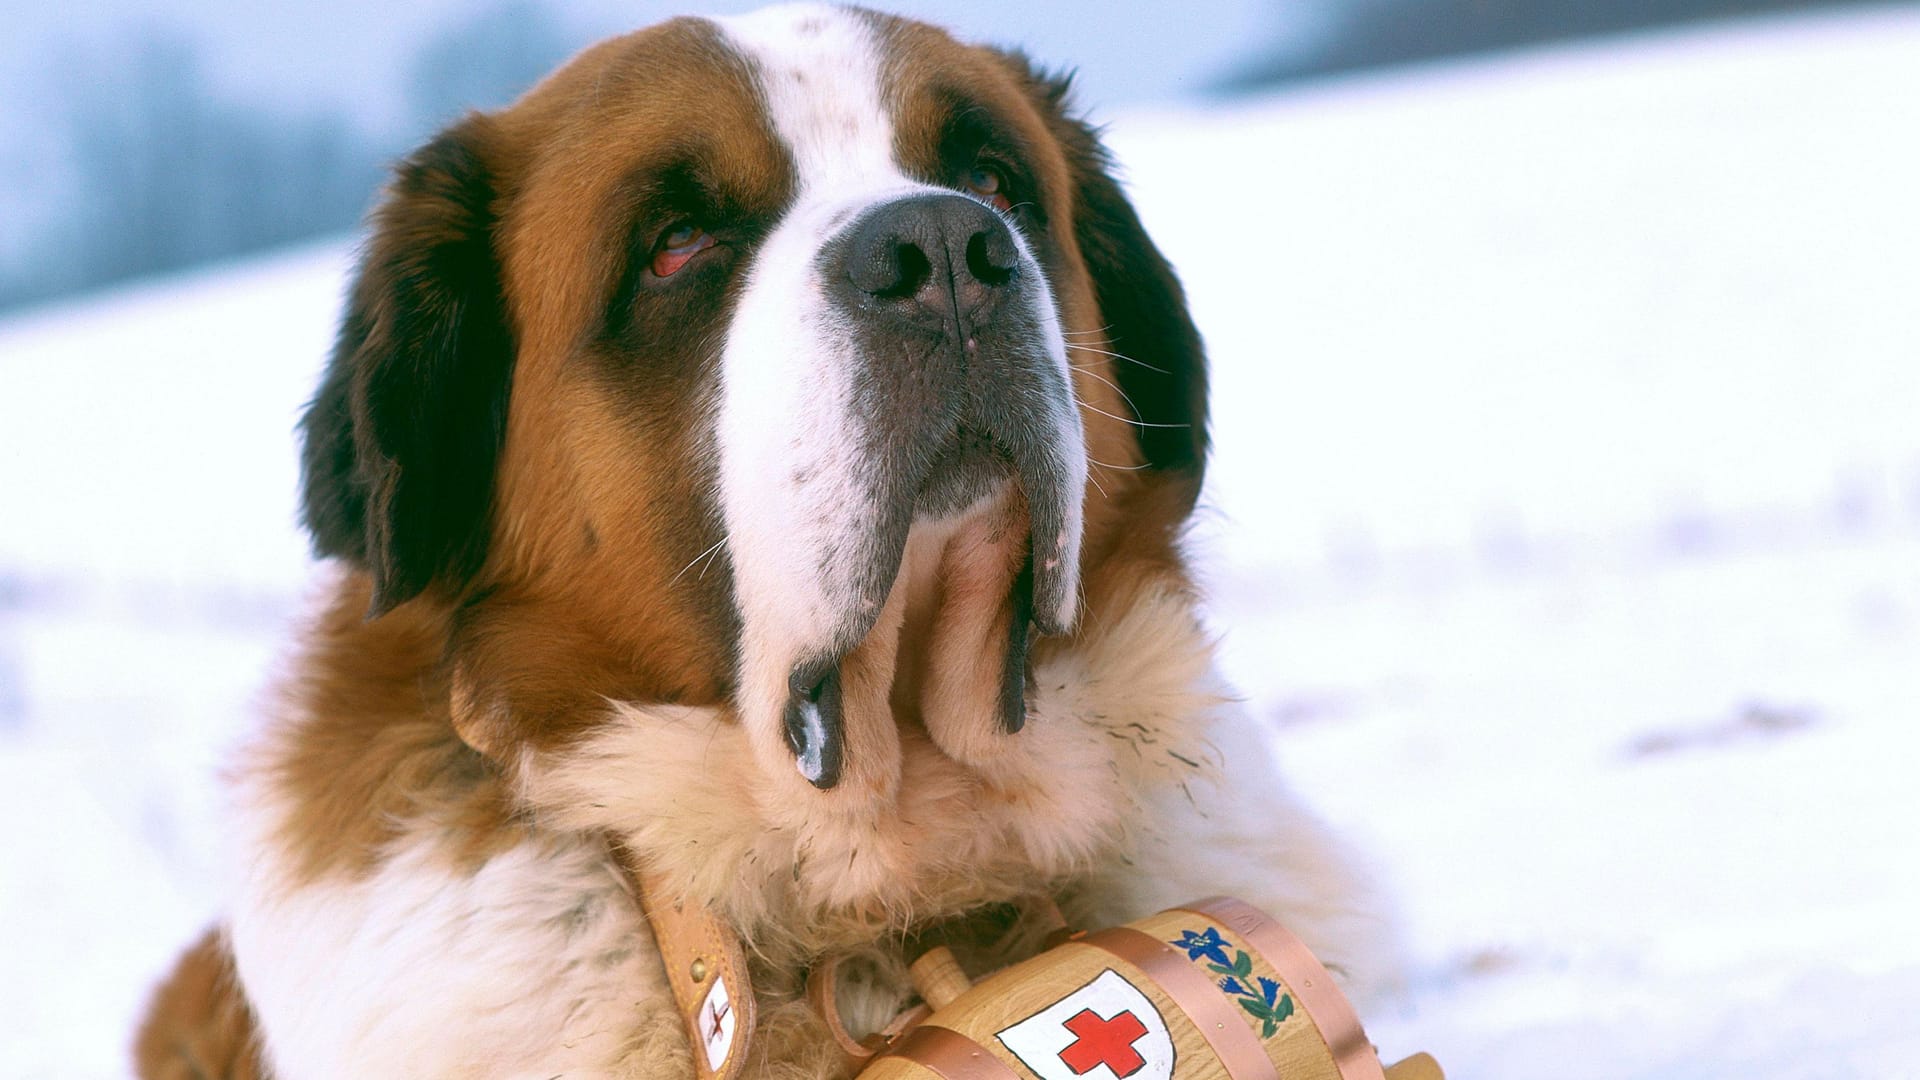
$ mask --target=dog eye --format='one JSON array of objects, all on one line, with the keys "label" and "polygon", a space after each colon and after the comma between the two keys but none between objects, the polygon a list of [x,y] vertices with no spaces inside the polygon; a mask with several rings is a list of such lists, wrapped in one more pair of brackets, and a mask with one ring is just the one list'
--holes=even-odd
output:
[{"label": "dog eye", "polygon": [[682,222],[665,232],[657,243],[651,264],[652,271],[656,277],[665,278],[676,273],[701,252],[714,246],[717,242],[711,234],[691,222]]},{"label": "dog eye", "polygon": [[980,162],[972,168],[965,180],[965,186],[973,194],[998,210],[1005,211],[1011,209],[1011,203],[1005,191],[1007,184],[1004,176],[998,167]]}]

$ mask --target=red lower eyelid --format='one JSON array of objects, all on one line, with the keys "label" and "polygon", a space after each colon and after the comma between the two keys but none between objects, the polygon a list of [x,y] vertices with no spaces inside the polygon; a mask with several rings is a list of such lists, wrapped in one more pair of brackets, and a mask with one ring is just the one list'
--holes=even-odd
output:
[{"label": "red lower eyelid", "polygon": [[651,265],[652,271],[657,278],[670,276],[678,271],[697,254],[713,246],[715,242],[711,236],[703,235],[696,241],[683,247],[663,249],[654,255]]},{"label": "red lower eyelid", "polygon": [[681,269],[694,253],[690,250],[684,251],[664,251],[655,255],[650,268],[657,278],[669,276]]}]

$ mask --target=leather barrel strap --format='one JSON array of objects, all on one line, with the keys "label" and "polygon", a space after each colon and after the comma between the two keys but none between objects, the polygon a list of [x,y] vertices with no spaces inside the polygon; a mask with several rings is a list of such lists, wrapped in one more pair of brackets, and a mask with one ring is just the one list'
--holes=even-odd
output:
[{"label": "leather barrel strap", "polygon": [[933,1011],[924,1004],[903,1011],[879,1032],[857,1039],[849,1032],[839,1011],[836,986],[841,957],[826,957],[812,968],[807,983],[808,1000],[825,1026],[842,1054],[849,1074],[856,1074],[873,1058],[887,1049],[906,1032],[925,1021]]},{"label": "leather barrel strap", "polygon": [[919,1065],[945,1080],[1020,1080],[1020,1075],[972,1039],[946,1028],[932,1024],[924,1024],[907,1033],[882,1056],[900,1058]]},{"label": "leather barrel strap", "polygon": [[732,929],[703,906],[665,900],[671,894],[656,880],[638,868],[626,850],[615,844],[614,855],[649,922],[677,1008],[685,1024],[697,1080],[738,1080],[744,1072],[757,1012],[744,950]]},{"label": "leather barrel strap", "polygon": [[1232,1080],[1279,1080],[1278,1072],[1255,1033],[1241,1017],[1229,998],[1178,949],[1130,926],[1121,926],[1098,931],[1077,939],[1079,943],[1099,948],[1145,973],[1161,989],[1200,1032]]},{"label": "leather barrel strap", "polygon": [[1301,1007],[1324,1040],[1342,1080],[1385,1080],[1382,1066],[1353,1009],[1325,967],[1297,937],[1252,905],[1230,897],[1212,897],[1181,908],[1224,923],[1253,945],[1297,997]]}]

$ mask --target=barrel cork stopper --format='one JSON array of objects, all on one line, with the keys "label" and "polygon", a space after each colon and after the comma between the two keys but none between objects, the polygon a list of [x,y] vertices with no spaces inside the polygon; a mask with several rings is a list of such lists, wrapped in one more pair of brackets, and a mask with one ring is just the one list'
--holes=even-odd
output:
[{"label": "barrel cork stopper", "polygon": [[937,946],[927,951],[910,965],[910,973],[913,984],[923,1000],[935,1010],[943,1008],[971,988],[971,981],[961,968],[951,951],[944,946]]},{"label": "barrel cork stopper", "polygon": [[1444,1080],[1443,1072],[1435,1059],[1426,1053],[1417,1053],[1385,1069],[1384,1073],[1386,1080]]}]

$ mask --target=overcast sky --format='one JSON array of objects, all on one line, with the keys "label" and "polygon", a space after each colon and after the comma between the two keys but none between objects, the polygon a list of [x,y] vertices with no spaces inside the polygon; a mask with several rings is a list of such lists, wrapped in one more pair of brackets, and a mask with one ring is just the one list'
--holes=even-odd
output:
[{"label": "overcast sky", "polygon": [[[125,99],[131,79],[121,68],[142,40],[161,38],[189,43],[211,106],[257,104],[290,119],[323,116],[345,120],[357,138],[393,154],[427,135],[408,92],[418,51],[441,33],[512,4],[514,0],[0,0],[0,223],[0,275],[18,282],[46,255],[46,237],[71,224],[74,183],[70,145],[75,111],[86,98]],[[1305,13],[1347,0],[1189,0],[1185,3],[1116,3],[1109,0],[875,0],[871,5],[952,27],[965,39],[1020,46],[1046,67],[1078,69],[1078,104],[1098,120],[1129,104],[1198,96],[1311,23]],[[518,0],[546,10],[560,37],[578,46],[680,14],[728,14],[766,6],[755,0]],[[1282,15],[1297,27],[1285,34]]]},{"label": "overcast sky", "polygon": [[[368,120],[398,119],[408,56],[433,33],[484,8],[470,0],[329,0],[325,3],[263,3],[258,0],[73,0],[51,3],[10,3],[0,41],[0,86],[12,101],[32,104],[49,68],[83,66],[102,53],[98,45],[139,34],[146,28],[182,31],[203,44],[207,70],[222,89],[246,98],[350,104]],[[969,38],[1022,45],[1049,65],[1077,65],[1082,71],[1082,102],[1096,108],[1200,93],[1236,64],[1281,38],[1280,3],[1275,0],[1207,0],[1129,5],[1091,0],[902,0],[875,5],[952,26]],[[732,12],[757,8],[761,3],[692,0],[575,0],[546,6],[584,40],[646,25],[671,14]]]}]

